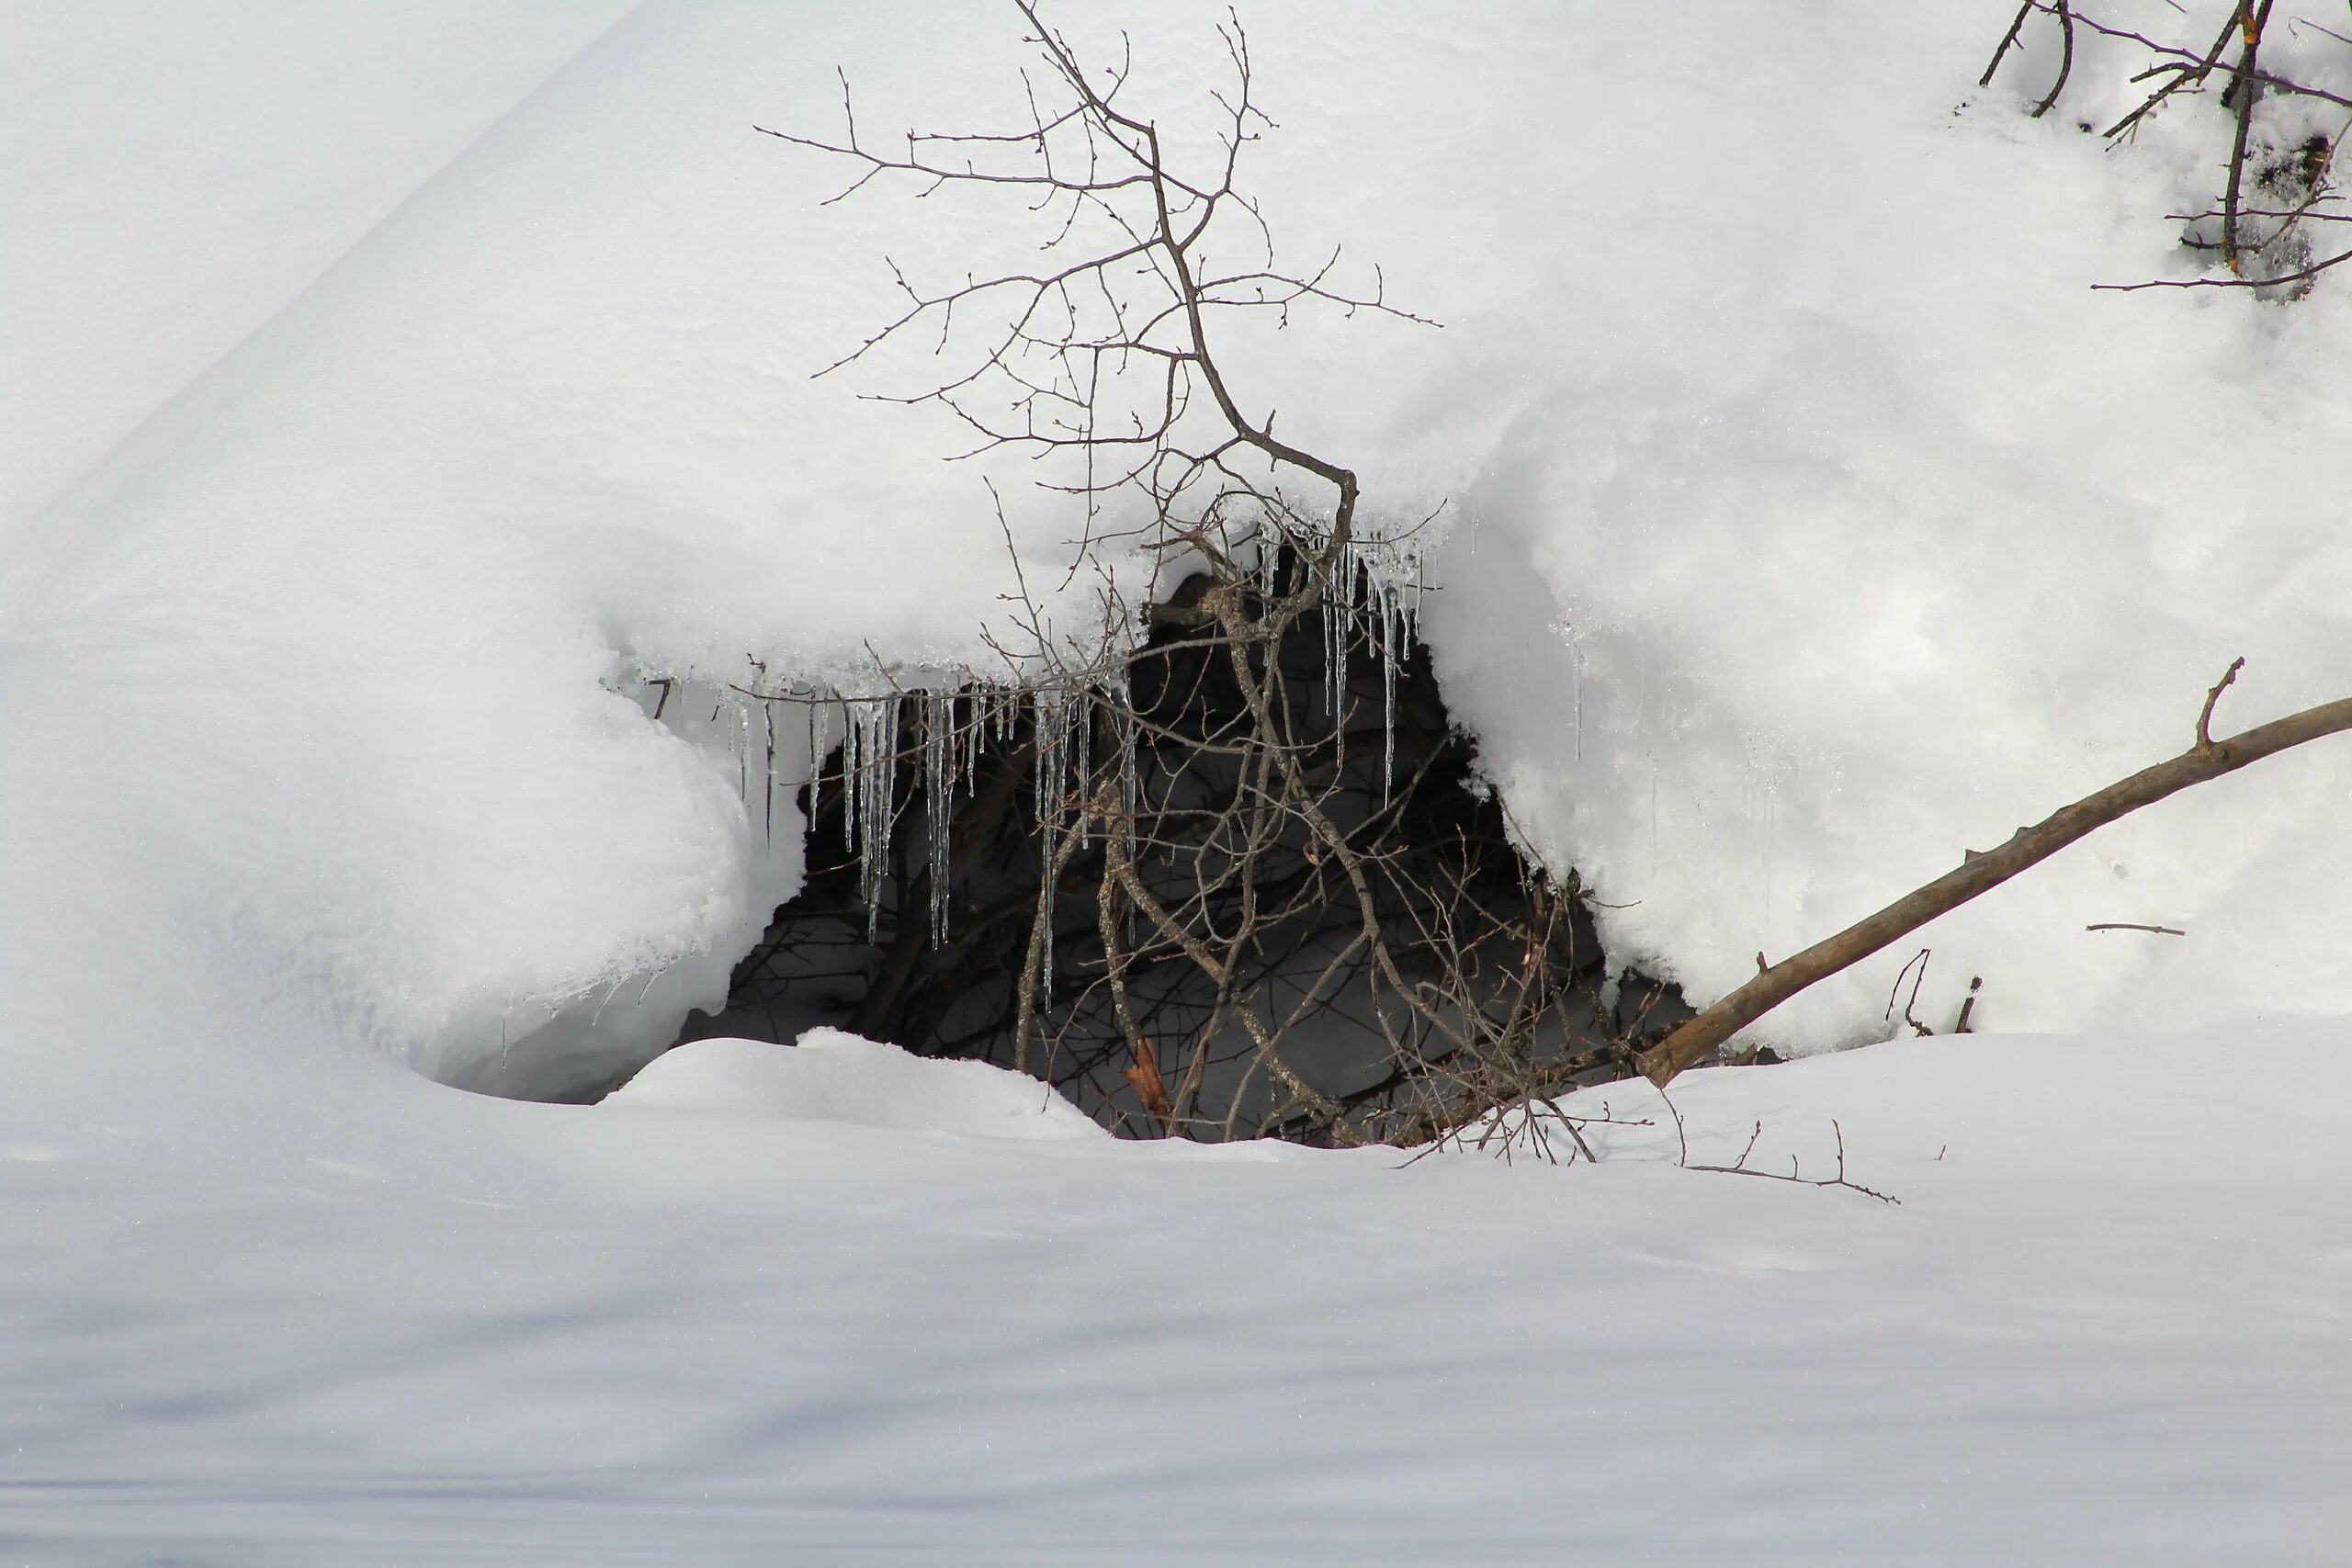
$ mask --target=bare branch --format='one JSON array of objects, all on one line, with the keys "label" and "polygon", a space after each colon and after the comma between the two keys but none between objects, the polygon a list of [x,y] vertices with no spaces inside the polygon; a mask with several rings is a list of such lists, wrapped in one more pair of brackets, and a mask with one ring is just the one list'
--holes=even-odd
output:
[{"label": "bare branch", "polygon": [[1991,852],[1968,852],[1962,866],[1866,919],[1761,973],[1685,1023],[1641,1058],[1643,1072],[1662,1086],[1779,1004],[2028,869],[2105,824],[2184,790],[2316,739],[2352,728],[2352,697],[2320,705],[2219,742],[2211,741],[2203,729],[2213,704],[2242,665],[2241,660],[2208,696],[2198,743],[2178,756],[2143,770],[2018,831]]}]

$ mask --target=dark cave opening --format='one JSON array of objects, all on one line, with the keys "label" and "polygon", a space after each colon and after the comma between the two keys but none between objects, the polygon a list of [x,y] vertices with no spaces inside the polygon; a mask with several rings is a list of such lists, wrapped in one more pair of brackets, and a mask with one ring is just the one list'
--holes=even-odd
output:
[{"label": "dark cave opening", "polygon": [[[1422,1142],[1479,1108],[1633,1075],[1632,1053],[1690,1012],[1675,988],[1630,972],[1611,977],[1582,888],[1532,868],[1513,840],[1504,805],[1479,778],[1475,743],[1449,716],[1427,648],[1367,576],[1239,658],[1200,606],[1216,584],[1196,576],[1151,613],[1148,634],[1107,679],[1049,699],[988,686],[888,697],[846,746],[834,748],[802,798],[809,821],[808,878],[735,972],[724,1013],[694,1015],[681,1040],[732,1034],[787,1042],[810,1026],[831,1025],[930,1056],[979,1059],[1040,1077],[1114,1130],[1136,1134]],[[1023,976],[1032,978],[1031,1017],[1023,1029]]]}]

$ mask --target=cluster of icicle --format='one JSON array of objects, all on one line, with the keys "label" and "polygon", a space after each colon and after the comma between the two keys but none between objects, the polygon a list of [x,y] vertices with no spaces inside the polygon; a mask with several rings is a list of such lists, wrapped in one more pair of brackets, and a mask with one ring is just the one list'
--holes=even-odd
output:
[{"label": "cluster of icicle", "polygon": [[[1118,822],[1131,822],[1136,807],[1135,718],[1123,664],[1107,670],[1008,687],[968,677],[933,689],[872,697],[807,694],[758,698],[768,758],[770,821],[776,787],[774,706],[786,701],[805,708],[811,768],[821,768],[834,743],[835,715],[841,715],[841,774],[844,785],[843,845],[858,857],[860,894],[868,914],[868,941],[875,940],[896,820],[898,768],[912,751],[923,779],[932,941],[943,944],[948,929],[952,822],[959,791],[968,799],[985,750],[1015,741],[1025,719],[1035,746],[1032,808],[1040,831],[1041,920],[1046,938],[1043,980],[1050,995],[1054,860],[1069,829],[1084,844],[1104,810],[1083,793],[1107,784],[1115,791]],[[1421,589],[1416,557],[1372,541],[1338,552],[1326,603],[1348,607],[1349,614],[1326,615],[1324,712],[1338,735],[1347,694],[1351,645],[1361,639],[1383,669],[1383,802],[1393,775],[1396,670],[1414,644]],[[1095,779],[1097,713],[1107,722],[1117,767],[1106,782]],[[745,797],[748,801],[754,736],[747,711],[739,728]]]},{"label": "cluster of icicle", "polygon": [[1423,584],[1420,558],[1385,541],[1351,539],[1341,547],[1327,587],[1328,602],[1350,607],[1349,615],[1325,615],[1325,716],[1332,723],[1339,762],[1345,759],[1342,712],[1348,688],[1350,645],[1361,632],[1382,670],[1384,694],[1382,798],[1386,806],[1394,773],[1396,682],[1399,665],[1415,643]]}]

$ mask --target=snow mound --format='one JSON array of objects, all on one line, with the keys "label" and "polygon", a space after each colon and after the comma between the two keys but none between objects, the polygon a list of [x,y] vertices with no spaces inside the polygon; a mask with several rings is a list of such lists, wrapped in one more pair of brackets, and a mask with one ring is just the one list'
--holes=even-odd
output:
[{"label": "snow mound", "polygon": [[808,1032],[791,1047],[741,1039],[712,1038],[684,1043],[656,1059],[604,1103],[632,1108],[745,1114],[791,1121],[824,1122],[893,1130],[1037,1141],[1102,1138],[1109,1135],[1064,1098],[1026,1077],[979,1062],[932,1060],[836,1029],[820,1028]]},{"label": "snow mound", "polygon": [[[927,284],[1035,254],[1017,203],[826,198],[843,173],[751,129],[836,130],[842,64],[867,126],[1022,124],[1020,21],[989,6],[705,6],[651,0],[492,23],[449,4],[372,15],[363,38],[293,5],[194,6],[169,34],[15,8],[0,59],[38,64],[0,159],[0,206],[34,216],[1,273],[0,337],[26,351],[0,423],[0,1049],[40,1060],[70,1040],[135,1061],[215,1043],[259,1063],[347,1041],[467,1088],[587,1098],[673,1036],[800,883],[806,728],[741,688],[887,689],[996,662],[1016,582],[1060,582],[1085,519],[1017,457],[948,464],[966,434],[944,411],[859,397],[939,384],[926,353],[810,378],[898,309],[889,262]],[[2066,802],[2187,744],[2199,697],[2233,655],[2251,660],[2219,716],[2225,731],[2342,693],[2352,628],[2352,561],[2338,523],[2352,483],[2352,290],[2331,284],[2298,306],[2177,291],[2090,293],[2176,267],[2181,205],[2211,196],[2212,106],[2169,110],[2116,150],[2074,126],[2126,90],[2114,56],[2086,41],[2067,116],[2029,120],[2018,85],[2049,80],[2051,28],[1985,93],[1970,88],[2010,7],[1703,5],[1684,26],[1620,26],[1615,8],[1253,0],[1245,9],[1264,100],[1280,123],[1243,168],[1291,265],[1344,249],[1443,331],[1303,312],[1229,338],[1231,378],[1297,443],[1356,465],[1375,524],[1436,513],[1427,628],[1441,677],[1533,852],[1596,890],[1610,949],[1710,998]],[[1919,1016],[1945,1025],[1978,974],[1980,1028],[2064,1030],[2352,1011],[2335,912],[2352,862],[2343,745],[2282,760],[2120,826],[1936,927]],[[1136,109],[1198,141],[1228,69],[1215,1],[1056,8],[1091,59],[1135,42]],[[1905,951],[1892,951],[1774,1015],[1781,1042],[1817,1049],[1875,1031]],[[2129,13],[2209,39],[2222,0]],[[1093,624],[1085,573],[1047,615]],[[2348,50],[2314,78],[2352,93]],[[2086,925],[2185,928],[2187,941]]]}]

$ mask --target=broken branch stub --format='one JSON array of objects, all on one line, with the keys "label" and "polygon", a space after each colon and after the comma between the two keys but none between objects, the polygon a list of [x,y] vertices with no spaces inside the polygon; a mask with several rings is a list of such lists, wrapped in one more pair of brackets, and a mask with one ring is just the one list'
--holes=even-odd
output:
[{"label": "broken branch stub", "polygon": [[1845,969],[2057,852],[2101,826],[2186,789],[2321,737],[2352,729],[2352,697],[2319,705],[2219,742],[2209,739],[2212,705],[2244,665],[2240,659],[2210,694],[2199,720],[2197,739],[2187,751],[2133,774],[2018,830],[1994,852],[1968,852],[1962,866],[1845,930],[1762,972],[1681,1025],[1638,1059],[1644,1075],[1661,1087],[1724,1043],[1732,1035],[1801,991]]}]

